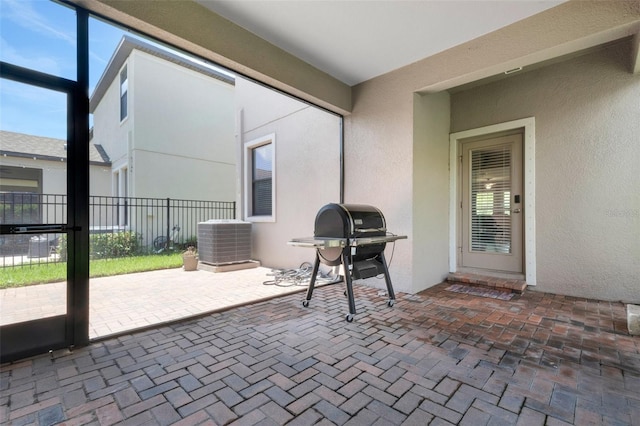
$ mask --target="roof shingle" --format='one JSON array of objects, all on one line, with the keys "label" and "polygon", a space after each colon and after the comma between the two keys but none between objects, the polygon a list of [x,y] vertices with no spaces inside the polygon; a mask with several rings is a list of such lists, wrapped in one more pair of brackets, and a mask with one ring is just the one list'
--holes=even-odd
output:
[{"label": "roof shingle", "polygon": [[[66,148],[67,142],[64,140],[13,132],[1,130],[0,133],[0,154],[8,156],[54,161],[66,161],[67,157],[67,152]],[[102,146],[98,144],[90,143],[89,154],[91,164],[108,166],[111,165],[110,158]]]}]

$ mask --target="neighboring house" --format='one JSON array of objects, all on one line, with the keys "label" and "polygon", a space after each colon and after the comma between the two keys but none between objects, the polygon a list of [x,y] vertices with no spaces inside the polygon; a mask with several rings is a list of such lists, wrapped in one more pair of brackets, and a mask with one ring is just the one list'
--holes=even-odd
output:
[{"label": "neighboring house", "polygon": [[90,100],[90,110],[93,115],[93,142],[104,147],[112,161],[112,195],[118,196],[227,201],[236,201],[235,167],[236,157],[234,130],[234,79],[205,65],[134,38],[125,35],[113,55]]},{"label": "neighboring house", "polygon": [[[66,195],[67,191],[66,169],[67,155],[67,142],[63,140],[0,130],[0,156],[2,156],[2,165],[0,165],[0,193],[17,192],[39,194]],[[89,151],[90,161],[90,183],[95,195],[110,195],[110,182],[111,160],[102,146],[91,143]]]},{"label": "neighboring house", "polygon": [[[67,191],[67,142],[63,140],[0,130],[0,154],[2,161],[0,168],[0,224],[20,224],[39,223],[53,224],[64,222],[65,207]],[[90,184],[96,194],[105,195],[110,194],[111,178],[111,163],[109,157],[101,146],[92,143],[89,148],[90,164]],[[20,235],[12,238],[10,244],[6,243],[5,237],[0,237],[0,254],[5,255],[27,254],[29,235]]]}]

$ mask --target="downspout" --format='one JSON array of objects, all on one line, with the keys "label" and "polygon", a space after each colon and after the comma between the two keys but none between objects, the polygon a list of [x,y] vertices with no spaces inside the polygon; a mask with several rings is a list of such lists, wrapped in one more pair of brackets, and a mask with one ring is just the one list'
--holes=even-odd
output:
[{"label": "downspout", "polygon": [[344,173],[344,148],[345,150],[344,143],[344,116],[341,115],[340,118],[340,161],[340,194],[339,201],[341,204],[344,203],[345,178]]}]

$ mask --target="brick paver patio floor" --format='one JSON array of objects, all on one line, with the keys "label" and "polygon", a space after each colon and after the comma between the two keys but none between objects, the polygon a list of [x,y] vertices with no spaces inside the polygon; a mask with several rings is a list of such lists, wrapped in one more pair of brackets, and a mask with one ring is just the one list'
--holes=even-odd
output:
[{"label": "brick paver patio floor", "polygon": [[[204,270],[186,272],[180,268],[97,278],[92,278],[90,282],[90,324],[89,337],[93,339],[205,313],[302,290],[306,287],[291,285],[287,286],[263,285],[265,281],[272,280],[271,269],[259,267],[250,269],[221,273],[215,273]],[[48,284],[4,289],[0,289],[0,325],[15,323],[55,315],[66,313],[66,282]]]},{"label": "brick paver patio floor", "polygon": [[0,424],[75,425],[145,424],[332,425],[521,424],[525,425],[598,424],[640,425],[640,338],[627,335],[623,304],[571,298],[530,291],[506,301],[447,291],[445,283],[416,295],[399,294],[395,307],[388,308],[378,290],[356,284],[357,316],[352,324],[343,320],[348,307],[340,284],[317,289],[308,309],[301,306],[301,294],[289,295],[158,328],[101,341],[72,352],[61,351],[1,366]]}]

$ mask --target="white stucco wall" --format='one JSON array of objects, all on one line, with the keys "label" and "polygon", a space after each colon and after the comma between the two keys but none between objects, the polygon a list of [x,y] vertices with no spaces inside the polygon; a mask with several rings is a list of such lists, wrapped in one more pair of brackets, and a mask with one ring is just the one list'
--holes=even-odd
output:
[{"label": "white stucco wall", "polygon": [[[67,194],[67,180],[66,176],[67,170],[67,163],[59,161],[35,160],[29,158],[7,157],[2,158],[2,165],[38,169],[42,170],[42,194]],[[106,195],[100,192],[107,187],[110,188],[110,177],[104,177],[108,174],[109,168],[105,166],[91,165],[90,168],[91,178],[90,182],[92,188],[95,188],[97,192],[92,191],[91,195]]]},{"label": "white stucco wall", "polygon": [[[67,195],[67,163],[59,161],[36,160],[29,158],[23,158],[6,156],[2,160],[2,166],[22,167],[42,170],[42,194],[63,195]],[[91,195],[110,195],[111,182],[110,173],[110,167],[95,165],[90,165],[90,181]],[[49,211],[49,217],[43,217],[44,223],[55,223],[59,221],[62,213],[61,209],[52,207]]]},{"label": "white stucco wall", "polygon": [[[127,164],[129,153],[128,134],[132,130],[133,120],[133,111],[131,107],[128,110],[128,116],[121,123],[120,118],[120,92],[119,71],[118,77],[112,82],[93,112],[93,143],[101,145],[107,153],[112,164],[114,170],[119,168]],[[127,63],[128,69],[128,78],[130,79],[135,70],[135,65],[132,63]],[[129,91],[128,96],[130,106],[134,100],[133,93]]]},{"label": "white stucco wall", "polygon": [[90,165],[90,195],[103,196],[109,196],[112,194],[112,190],[111,167],[106,166]]},{"label": "white stucco wall", "polygon": [[234,86],[158,58],[144,52],[134,50],[127,61],[129,86],[128,97],[128,117],[121,122],[119,117],[120,111],[119,75],[112,83],[97,106],[94,113],[94,142],[103,146],[112,161],[114,171],[124,166],[128,167],[129,196],[227,201],[235,201]]},{"label": "white stucco wall", "polygon": [[132,173],[135,178],[133,196],[226,201],[235,200],[234,86],[155,57],[144,52],[134,50],[129,61],[134,63],[135,69],[130,78],[130,91],[134,94],[130,108],[133,112],[134,124],[134,137]]},{"label": "white stucco wall", "polygon": [[320,207],[331,202],[339,202],[340,188],[340,118],[336,116],[239,77],[236,82],[236,107],[239,119],[237,153],[240,158],[243,143],[275,133],[276,157],[276,222],[255,222],[252,226],[252,243],[253,257],[267,267],[280,268],[296,268],[303,262],[314,262],[315,252],[311,249],[292,247],[286,244],[291,238],[312,236],[315,217]]},{"label": "white stucco wall", "polygon": [[536,119],[536,204],[537,290],[582,297],[640,302],[640,75],[629,73],[630,44],[624,41],[615,46],[490,84],[451,95],[451,131],[455,132],[530,116]]}]

